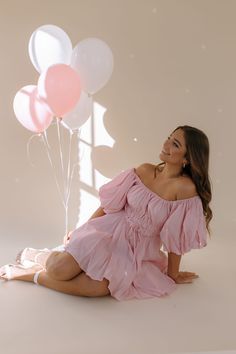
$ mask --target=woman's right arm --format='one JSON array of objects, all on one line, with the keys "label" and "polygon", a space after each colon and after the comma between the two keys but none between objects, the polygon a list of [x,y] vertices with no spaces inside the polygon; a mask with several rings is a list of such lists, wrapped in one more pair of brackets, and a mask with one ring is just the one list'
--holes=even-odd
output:
[{"label": "woman's right arm", "polygon": [[103,209],[102,207],[99,207],[92,215],[89,219],[90,220],[94,218],[99,217],[105,215],[106,215],[106,214]]},{"label": "woman's right arm", "polygon": [[[89,219],[90,220],[94,218],[99,217],[105,215],[106,215],[106,214],[103,209],[104,208],[99,207],[92,215]],[[69,242],[70,238],[71,235],[73,231],[69,231],[64,237],[63,240],[63,244],[65,245]]]}]

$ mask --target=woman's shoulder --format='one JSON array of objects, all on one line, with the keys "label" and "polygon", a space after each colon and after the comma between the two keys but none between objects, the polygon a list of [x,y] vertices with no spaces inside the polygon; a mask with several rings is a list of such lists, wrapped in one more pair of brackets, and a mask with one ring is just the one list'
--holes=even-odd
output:
[{"label": "woman's shoulder", "polygon": [[135,168],[135,171],[139,177],[143,177],[141,176],[149,174],[151,173],[152,175],[155,170],[155,165],[150,163],[144,163]]}]

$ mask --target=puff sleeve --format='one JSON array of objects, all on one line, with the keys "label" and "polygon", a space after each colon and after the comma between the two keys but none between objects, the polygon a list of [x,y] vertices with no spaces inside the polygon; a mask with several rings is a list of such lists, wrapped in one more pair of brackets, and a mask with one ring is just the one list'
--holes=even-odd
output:
[{"label": "puff sleeve", "polygon": [[171,252],[176,253],[174,254],[182,255],[188,252],[192,249],[198,249],[207,246],[207,236],[208,232],[206,228],[205,216],[204,216],[202,203],[200,198],[198,195],[197,197],[191,198],[184,200],[180,201],[175,205],[174,205],[168,218],[161,229],[160,236],[162,243],[164,251]]},{"label": "puff sleeve", "polygon": [[99,197],[101,202],[101,206],[104,210],[106,214],[111,213],[117,212],[124,208],[127,200],[127,194],[130,188],[135,182],[135,179],[134,168],[123,171],[112,179],[112,180],[100,187],[99,192]]}]

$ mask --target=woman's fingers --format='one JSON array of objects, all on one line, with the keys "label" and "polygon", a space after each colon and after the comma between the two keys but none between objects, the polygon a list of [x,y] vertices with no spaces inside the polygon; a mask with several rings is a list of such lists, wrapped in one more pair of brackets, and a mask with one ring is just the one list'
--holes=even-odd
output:
[{"label": "woman's fingers", "polygon": [[188,283],[192,283],[193,281],[194,280],[182,278],[180,279],[177,278],[175,282],[178,284]]},{"label": "woman's fingers", "polygon": [[64,236],[63,241],[63,242],[65,246],[66,244],[70,239],[70,237],[72,233],[72,231],[70,231]]},{"label": "woman's fingers", "polygon": [[184,275],[182,276],[191,277],[196,277],[194,278],[199,277],[199,275],[195,273],[191,272],[180,272],[180,274]]},{"label": "woman's fingers", "polygon": [[177,284],[186,283],[192,283],[193,281],[193,279],[195,279],[199,277],[196,273],[190,272],[179,272],[179,274],[175,281]]}]

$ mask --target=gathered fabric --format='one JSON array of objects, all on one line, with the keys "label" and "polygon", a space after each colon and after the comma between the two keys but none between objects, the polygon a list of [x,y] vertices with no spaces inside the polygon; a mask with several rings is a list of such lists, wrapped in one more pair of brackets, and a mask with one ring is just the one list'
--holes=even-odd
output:
[{"label": "gathered fabric", "polygon": [[197,196],[181,200],[170,201],[162,198],[152,191],[141,181],[134,168],[122,172],[99,189],[99,196],[102,207],[106,215],[92,219],[73,231],[69,243],[65,246],[65,251],[71,254],[86,274],[93,279],[102,281],[105,277],[109,282],[109,288],[111,295],[118,300],[137,298],[141,299],[145,298],[158,297],[170,294],[176,289],[177,285],[167,274],[168,258],[166,252],[172,252],[178,255],[183,255],[193,249],[199,249],[207,245],[207,229],[201,199]]}]

